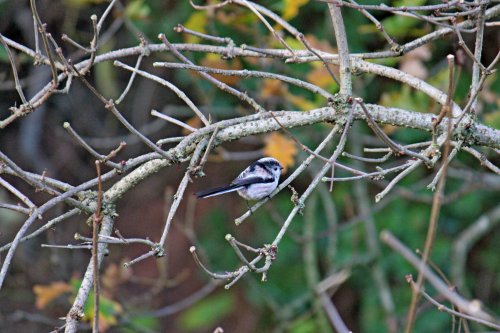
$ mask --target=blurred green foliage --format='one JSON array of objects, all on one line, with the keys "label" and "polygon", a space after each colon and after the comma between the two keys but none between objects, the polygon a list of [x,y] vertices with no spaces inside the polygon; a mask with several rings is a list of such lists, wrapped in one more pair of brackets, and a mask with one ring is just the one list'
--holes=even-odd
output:
[{"label": "blurred green foliage", "polygon": [[[333,201],[340,228],[327,232],[331,226],[322,204],[316,204],[312,214],[315,218],[313,246],[319,277],[324,278],[342,269],[349,269],[352,275],[339,292],[348,292],[353,301],[333,298],[343,317],[354,331],[379,332],[387,331],[377,285],[373,282],[371,266],[376,261],[383,269],[391,290],[398,318],[404,320],[412,292],[403,277],[416,271],[398,255],[381,244],[381,254],[375,257],[367,245],[363,219],[346,227],[342,224],[358,214],[357,199],[353,191],[353,183],[336,183],[328,199]],[[316,312],[314,291],[308,284],[304,260],[305,242],[300,241],[306,221],[302,216],[297,216],[279,247],[278,255],[269,272],[267,282],[260,282],[260,276],[247,276],[229,291],[221,290],[185,311],[174,321],[180,331],[206,332],[228,317],[244,311],[259,312],[257,327],[263,332],[289,332],[298,333],[319,332],[324,314]],[[245,44],[257,47],[280,47],[267,29],[249,10],[233,5],[212,11],[195,11],[187,1],[134,0],[127,2],[123,13],[126,23],[142,33],[152,43],[157,43],[157,35],[163,31],[172,42],[211,43],[196,37],[175,34],[171,29],[179,23],[197,31],[222,37],[229,37],[238,45]],[[228,271],[242,265],[223,237],[230,232],[246,243],[259,247],[272,241],[291,208],[290,192],[284,191],[268,205],[258,211],[238,229],[233,226],[236,211],[243,213],[246,209],[245,203],[232,197],[212,200],[210,212],[197,218],[197,233],[207,266],[214,271]],[[432,172],[422,167],[402,181],[401,185],[421,200],[412,201],[399,195],[384,199],[391,201],[373,214],[377,231],[387,229],[412,249],[423,247],[429,219],[431,192],[422,188],[432,180]],[[443,207],[431,259],[449,278],[451,248],[457,236],[481,215],[498,205],[498,193],[481,190],[474,191]],[[437,113],[439,108],[429,97],[397,82],[371,75],[354,76],[354,93],[368,102],[425,113]],[[296,11],[288,13],[291,24],[323,47],[335,50],[335,43],[325,4],[318,1],[301,1],[300,5],[288,0],[258,2],[281,15],[292,5],[297,5]],[[490,277],[488,298],[482,301],[494,306],[493,311],[499,312],[500,281],[498,253],[500,235],[498,228],[472,250],[471,258],[474,262],[467,277],[467,289],[477,294],[484,276]],[[294,102],[281,91],[264,99],[262,79],[246,78],[236,80],[235,86],[269,109],[303,109],[304,104],[319,107],[327,105],[324,99],[294,86],[284,88],[290,95],[300,98]],[[177,85],[188,92],[199,106],[229,107],[237,112],[249,113],[247,106],[188,71],[179,70],[169,74]],[[389,49],[381,35],[367,19],[357,11],[344,8],[343,13],[351,52],[368,52]],[[448,77],[445,55],[456,51],[455,41],[450,37],[428,47],[432,57],[418,61],[427,71],[425,81],[442,90],[446,90]],[[392,15],[385,12],[374,12],[388,33],[400,44],[430,32],[430,26],[412,18]],[[307,75],[317,68],[312,64],[285,64],[280,60],[241,59],[239,65],[248,70],[264,70],[307,80]],[[493,97],[484,101],[478,119],[493,127],[500,128],[499,98],[500,80],[496,72],[488,80],[484,90]],[[111,63],[102,63],[93,69],[99,90],[106,96],[118,96],[123,83]],[[451,317],[431,307],[423,310],[416,323],[415,332],[439,332],[449,330]],[[330,129],[330,125],[321,124],[291,131],[307,146],[314,148]],[[456,102],[462,106],[466,103],[471,78],[470,63],[458,67],[455,95]],[[429,134],[410,129],[396,129],[389,135],[401,144],[431,139]],[[157,330],[160,324],[156,318],[138,316],[123,327],[124,331]],[[129,31],[107,41],[100,53],[115,48],[138,45],[137,35]],[[111,322],[120,313],[116,301],[101,297],[101,316]],[[454,162],[458,167],[469,165],[479,169],[479,162],[460,152]],[[90,1],[78,1],[76,17],[88,17],[93,8]],[[301,194],[311,180],[311,176],[306,173],[292,184]],[[462,181],[450,179],[445,190],[447,196],[460,189]],[[186,53],[196,65],[208,60],[208,55],[201,53]],[[375,61],[397,67],[406,59],[402,57]],[[427,2],[403,0],[385,3],[389,5],[419,5]],[[369,184],[370,200],[382,189],[378,185]],[[92,295],[84,308],[87,317],[92,314]],[[304,48],[284,32],[285,39],[295,48]],[[333,81],[322,87],[333,93],[337,91],[337,86]],[[4,49],[0,48],[0,62],[9,63]],[[363,126],[359,136],[372,134],[367,126]],[[336,147],[331,142],[324,155],[329,156]],[[231,175],[210,175],[230,182]],[[345,172],[336,169],[336,176],[347,176]],[[322,163],[314,162],[311,169],[317,170]],[[195,275],[205,280],[205,274],[199,270]],[[297,165],[305,158],[306,154],[299,154]],[[328,250],[335,237],[335,251]],[[374,0],[369,0],[363,4],[380,4]],[[160,58],[171,59],[170,55],[159,55]],[[485,58],[491,59],[490,52],[485,52]],[[80,35],[88,38],[89,30]],[[369,206],[378,209],[373,200]],[[366,169],[374,170],[373,166],[365,165]],[[243,300],[237,300],[237,295],[242,295]],[[229,65],[237,65],[234,59]]]},{"label": "blurred green foliage", "polygon": [[222,319],[233,311],[235,305],[235,301],[232,291],[222,292],[202,300],[187,310],[178,318],[177,323],[180,329],[187,332],[203,329],[204,330],[211,327],[215,328]]}]

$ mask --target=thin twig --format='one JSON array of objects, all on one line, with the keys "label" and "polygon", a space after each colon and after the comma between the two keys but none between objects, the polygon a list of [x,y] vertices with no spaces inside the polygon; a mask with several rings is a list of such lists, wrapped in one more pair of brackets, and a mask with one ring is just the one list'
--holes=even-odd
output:
[{"label": "thin twig", "polygon": [[13,205],[15,204],[0,203],[0,208],[7,209],[17,212],[27,215],[30,215],[32,211],[33,210],[20,206],[19,204]]},{"label": "thin twig", "polygon": [[203,170],[203,168],[207,160],[211,150],[214,143],[215,138],[218,133],[219,129],[219,126],[216,126],[209,140],[203,156],[200,161],[197,167],[195,168],[198,170]]},{"label": "thin twig", "polygon": [[345,28],[341,11],[342,10],[338,7],[329,3],[328,7],[334,29],[338,52],[339,57],[340,75],[340,94],[346,96],[352,96],[352,87],[351,70],[349,50]]},{"label": "thin twig", "polygon": [[469,301],[455,291],[450,289],[448,285],[441,280],[435,273],[431,271],[429,267],[425,264],[409,249],[388,231],[385,230],[380,233],[380,239],[395,251],[401,255],[414,267],[421,270],[426,280],[430,282],[434,288],[453,304],[466,313],[475,317],[495,323],[498,322],[483,310],[479,301],[475,300]]},{"label": "thin twig", "polygon": [[[443,4],[432,5],[418,6],[410,6],[392,7],[384,5],[361,5],[349,3],[341,0],[317,0],[320,1],[339,6],[343,6],[352,8],[357,9],[374,10],[394,12],[397,11],[433,11],[452,8],[462,3],[458,0],[454,0]],[[477,5],[471,4],[475,6]]]},{"label": "thin twig", "polygon": [[[392,149],[387,147],[382,147],[384,148],[364,148],[363,150],[364,152],[373,153],[385,153],[392,152]],[[411,149],[409,148],[415,148],[426,147],[433,143],[431,142],[433,141],[423,141],[425,142],[420,142],[412,144],[406,145],[405,144],[405,148]]]},{"label": "thin twig", "polygon": [[214,9],[221,8],[226,5],[232,2],[230,1],[232,0],[226,0],[216,4],[199,5],[193,4],[195,3],[191,0],[189,0],[190,5],[195,9],[199,10]]},{"label": "thin twig", "polygon": [[98,252],[98,237],[100,225],[102,221],[101,211],[102,207],[102,199],[103,191],[102,193],[101,171],[100,162],[96,160],[95,164],[97,173],[98,181],[97,201],[97,205],[96,210],[92,217],[93,225],[92,250],[93,276],[94,300],[93,325],[93,333],[99,333],[99,302],[100,290],[99,275]]},{"label": "thin twig", "polygon": [[375,202],[379,202],[382,199],[393,189],[396,184],[422,164],[422,160],[419,160],[415,161],[410,161],[405,165],[405,169],[403,171],[390,181],[388,185],[379,193],[375,196]]},{"label": "thin twig", "polygon": [[[119,170],[123,170],[123,164],[115,163],[109,160],[109,155],[107,156],[100,154],[96,151],[71,127],[70,122],[66,122],[63,124],[63,128],[66,129],[73,139],[80,145],[85,149],[95,158],[106,165],[112,168]],[[117,149],[121,149],[126,145],[121,144]],[[114,156],[118,152],[112,152]]]},{"label": "thin twig", "polygon": [[[428,229],[422,257],[421,265],[419,269],[416,285],[418,290],[420,289],[424,280],[423,270],[430,256],[435,237],[440,211],[442,204],[442,198],[444,194],[446,179],[451,143],[452,125],[451,121],[447,121],[447,131],[444,145],[443,158],[441,164],[442,166],[440,170],[441,176],[437,185],[436,192],[434,193]],[[446,118],[451,119],[452,113],[451,109],[452,105],[452,97],[454,90],[454,56],[450,54],[447,58],[448,62],[449,70],[448,95],[447,102],[443,107],[444,112],[446,112]],[[419,295],[417,292],[413,291],[410,307],[408,311],[407,323],[405,330],[406,333],[412,333],[416,315],[416,311]]]},{"label": "thin twig", "polygon": [[[157,247],[155,246],[159,245],[153,242],[148,239],[138,238],[126,238],[122,237],[118,238],[104,235],[99,235],[98,243],[115,244],[121,244],[128,245],[136,243],[137,244],[143,244],[151,247],[152,248]],[[87,242],[92,242],[92,238],[85,237],[77,233],[74,236],[75,240],[81,240]],[[114,231],[118,234],[118,230]]]},{"label": "thin twig", "polygon": [[240,0],[240,3],[244,6],[250,9],[259,19],[279,42],[291,53],[292,58],[296,58],[297,57],[294,50],[288,45],[285,41],[274,29],[259,11],[255,5],[251,2],[246,0]]},{"label": "thin twig", "polygon": [[[334,152],[329,161],[331,165],[331,177],[333,180],[334,176],[335,168],[335,163],[337,159],[343,151],[347,140],[347,134],[351,125],[353,117],[353,111],[355,107],[356,103],[357,102],[353,103],[349,109],[346,121],[344,127],[343,131],[340,138],[336,148]],[[330,184],[330,192],[332,192],[333,188],[333,181],[331,181]]]},{"label": "thin twig", "polygon": [[457,142],[455,147],[451,151],[447,159],[447,164],[445,165],[441,165],[438,171],[435,176],[431,182],[427,187],[429,189],[433,191],[435,190],[440,178],[441,178],[445,169],[453,159],[459,151],[463,142]]},{"label": "thin twig", "polygon": [[179,185],[175,195],[167,217],[165,223],[164,229],[159,243],[164,246],[166,241],[171,224],[176,212],[183,197],[184,193],[189,181],[194,168],[198,163],[200,158],[203,151],[206,147],[208,139],[204,138],[197,145],[195,150],[192,155],[191,160],[182,180]]},{"label": "thin twig", "polygon": [[[116,104],[120,104],[126,96],[128,93],[136,76],[137,72],[136,71],[132,71],[132,73],[126,86],[122,93],[116,101]],[[134,68],[136,70],[138,70],[143,59],[144,55],[145,54],[140,54],[138,58],[137,59],[136,64]]]},{"label": "thin twig", "polygon": [[[363,8],[359,8],[360,12],[374,24],[377,30],[379,30],[382,34],[391,47],[391,50],[397,52],[401,51],[401,46],[396,42],[390,36],[385,30],[382,24],[370,13],[365,9]],[[353,0],[349,0],[349,2],[358,6],[360,5],[357,2]]]},{"label": "thin twig", "polygon": [[23,92],[22,87],[20,83],[14,58],[11,51],[9,47],[4,39],[4,35],[0,34],[0,41],[4,47],[7,53],[12,68],[13,78],[14,76],[15,87],[23,104],[28,106],[29,108],[28,102]]},{"label": "thin twig", "polygon": [[[60,215],[44,224],[43,226],[24,237],[21,238],[20,241],[21,242],[31,239],[48,230],[52,228],[57,224],[81,212],[78,208],[77,208],[75,208],[65,213]],[[3,252],[11,247],[12,243],[8,243],[0,247],[0,253]]]},{"label": "thin twig", "polygon": [[343,153],[342,151],[342,156],[343,156],[356,160],[363,162],[370,163],[381,163],[385,162],[393,155],[393,151],[391,150],[382,157],[378,158],[369,158],[353,155],[344,151]]},{"label": "thin twig", "polygon": [[338,311],[328,295],[323,291],[319,296],[324,309],[332,325],[338,333],[351,333],[352,331],[348,329]]},{"label": "thin twig", "polygon": [[152,64],[155,67],[178,68],[185,69],[189,69],[197,71],[231,76],[252,77],[276,79],[308,90],[314,93],[322,96],[329,101],[333,100],[334,96],[325,90],[308,82],[295,78],[279,74],[245,69],[243,70],[234,70],[220,69],[194,65],[164,62],[156,62]]},{"label": "thin twig", "polygon": [[469,57],[478,65],[481,70],[482,73],[487,73],[487,70],[482,63],[478,61],[472,52],[466,44],[461,34],[460,29],[457,28],[456,21],[455,19],[452,19],[453,26],[456,34],[459,39],[458,45],[462,47],[462,48]]},{"label": "thin twig", "polygon": [[169,116],[159,112],[155,110],[152,110],[150,114],[157,117],[167,121],[171,123],[179,126],[183,128],[189,130],[187,131],[193,132],[197,131],[197,128],[195,128],[181,121]]},{"label": "thin twig", "polygon": [[156,245],[154,249],[134,259],[126,264],[129,267],[138,262],[154,256],[160,257],[165,255],[165,250],[164,250],[166,241],[173,219],[182,200],[187,186],[191,179],[191,175],[200,157],[202,152],[206,145],[208,140],[204,137],[198,144],[191,157],[190,163],[179,185],[173,200],[166,219],[160,241]]},{"label": "thin twig", "polygon": [[444,311],[450,314],[464,319],[473,321],[488,327],[500,330],[500,325],[472,316],[467,315],[449,308],[442,304],[438,302],[423,290],[416,285],[412,278],[410,274],[407,278],[407,282],[409,282],[411,286],[414,291],[421,294],[426,299],[434,305],[436,306],[439,311]]},{"label": "thin twig", "polygon": [[461,150],[465,151],[470,154],[474,157],[479,160],[481,165],[486,167],[495,173],[495,174],[500,175],[500,168],[487,159],[485,155],[470,147],[461,147]]},{"label": "thin twig", "polygon": [[385,133],[378,125],[368,111],[361,98],[356,98],[357,104],[358,102],[366,117],[368,124],[373,131],[386,145],[392,149],[395,154],[405,154],[409,156],[417,158],[423,161],[428,165],[431,165],[431,162],[429,158],[421,154],[416,153],[395,142],[388,137]]},{"label": "thin twig", "polygon": [[248,261],[239,248],[237,242],[236,244],[235,239],[232,235],[228,234],[224,237],[229,243],[237,255],[240,260],[241,261],[252,271],[256,271],[257,269],[253,264]]},{"label": "thin twig", "polygon": [[173,91],[179,98],[185,102],[188,106],[200,119],[207,127],[210,123],[203,113],[199,110],[197,106],[190,100],[184,92],[171,83],[167,81],[149,73],[129,66],[119,61],[115,61],[114,64],[115,66],[131,71],[149,79],[159,83],[167,87]]},{"label": "thin twig", "polygon": [[29,208],[29,211],[36,209],[36,205],[26,196],[22,193],[15,187],[13,186],[1,177],[0,178],[0,185],[2,186],[17,197],[18,198]]},{"label": "thin twig", "polygon": [[236,275],[232,272],[226,273],[215,273],[211,271],[207,268],[205,266],[201,261],[198,256],[196,252],[196,248],[195,246],[191,246],[189,250],[193,257],[196,263],[210,276],[215,279],[226,280],[233,278]]},{"label": "thin twig", "polygon": [[52,74],[52,87],[56,88],[59,82],[55,62],[53,58],[52,52],[49,46],[49,43],[47,38],[46,25],[42,23],[37,10],[35,0],[30,0],[30,4],[33,15],[35,17],[35,21],[37,25],[39,33],[41,34],[43,44],[49,61]]},{"label": "thin twig", "polygon": [[221,44],[226,44],[235,46],[234,45],[234,43],[232,39],[228,37],[222,37],[214,36],[192,30],[187,28],[181,24],[177,24],[172,30],[178,33],[185,33],[199,38],[208,40],[209,41]]},{"label": "thin twig", "polygon": [[357,176],[347,177],[337,177],[339,178],[331,177],[323,177],[322,180],[324,182],[336,182],[357,180],[369,178],[375,180],[379,180],[383,179],[386,175],[390,173],[399,171],[404,170],[413,164],[411,160],[401,165],[386,169],[383,169],[377,166],[378,171]]},{"label": "thin twig", "polygon": [[141,133],[125,119],[121,113],[117,109],[113,100],[106,100],[83,76],[79,75],[78,77],[87,87],[90,91],[104,103],[106,109],[112,112],[115,117],[132,133],[141,139],[141,141],[154,151],[164,157],[167,157],[166,153]]},{"label": "thin twig", "polygon": [[338,79],[334,73],[329,66],[329,65],[323,57],[310,46],[305,37],[301,32],[298,36],[298,38],[309,51],[316,56],[322,61],[328,72],[338,86],[340,87],[340,83]]},{"label": "thin twig", "polygon": [[479,218],[472,223],[464,230],[459,233],[454,239],[451,258],[450,258],[453,263],[451,267],[451,275],[454,282],[461,291],[464,292],[466,285],[466,265],[469,252],[476,243],[484,237],[490,235],[490,233],[500,222],[500,205],[497,206],[481,215]]},{"label": "thin twig", "polygon": [[[241,100],[247,102],[251,106],[258,112],[263,112],[266,110],[252,98],[245,93],[239,91],[220,81],[204,72],[198,72],[200,76],[201,76],[214,85],[223,91],[227,92],[237,97]],[[194,65],[190,60],[180,53],[174,45],[170,43],[164,34],[160,34],[158,37],[171,52],[175,56],[180,60],[185,63],[190,65]]]}]

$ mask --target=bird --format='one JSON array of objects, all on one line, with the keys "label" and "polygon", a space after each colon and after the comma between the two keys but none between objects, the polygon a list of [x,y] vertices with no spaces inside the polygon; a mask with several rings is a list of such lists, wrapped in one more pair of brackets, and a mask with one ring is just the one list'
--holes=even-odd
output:
[{"label": "bird", "polygon": [[235,178],[229,185],[217,187],[195,193],[197,198],[207,198],[235,191],[248,202],[248,200],[257,201],[267,197],[277,188],[283,166],[274,158],[268,157],[264,157],[252,163]]}]

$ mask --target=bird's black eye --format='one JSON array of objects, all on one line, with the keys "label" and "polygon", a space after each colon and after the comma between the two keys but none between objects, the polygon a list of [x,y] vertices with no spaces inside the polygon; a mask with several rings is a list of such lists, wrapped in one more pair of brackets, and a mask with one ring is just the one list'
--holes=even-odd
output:
[{"label": "bird's black eye", "polygon": [[276,171],[279,169],[276,167],[274,167],[273,170]]}]

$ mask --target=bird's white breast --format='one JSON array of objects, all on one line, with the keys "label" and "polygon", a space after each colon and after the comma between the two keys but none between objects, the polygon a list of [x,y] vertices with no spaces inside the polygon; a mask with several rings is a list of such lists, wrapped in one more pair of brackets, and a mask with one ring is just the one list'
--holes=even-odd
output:
[{"label": "bird's white breast", "polygon": [[243,197],[244,199],[249,200],[260,200],[267,196],[271,194],[276,187],[277,183],[277,179],[275,182],[269,183],[253,184],[245,188],[238,190],[239,195]]}]

